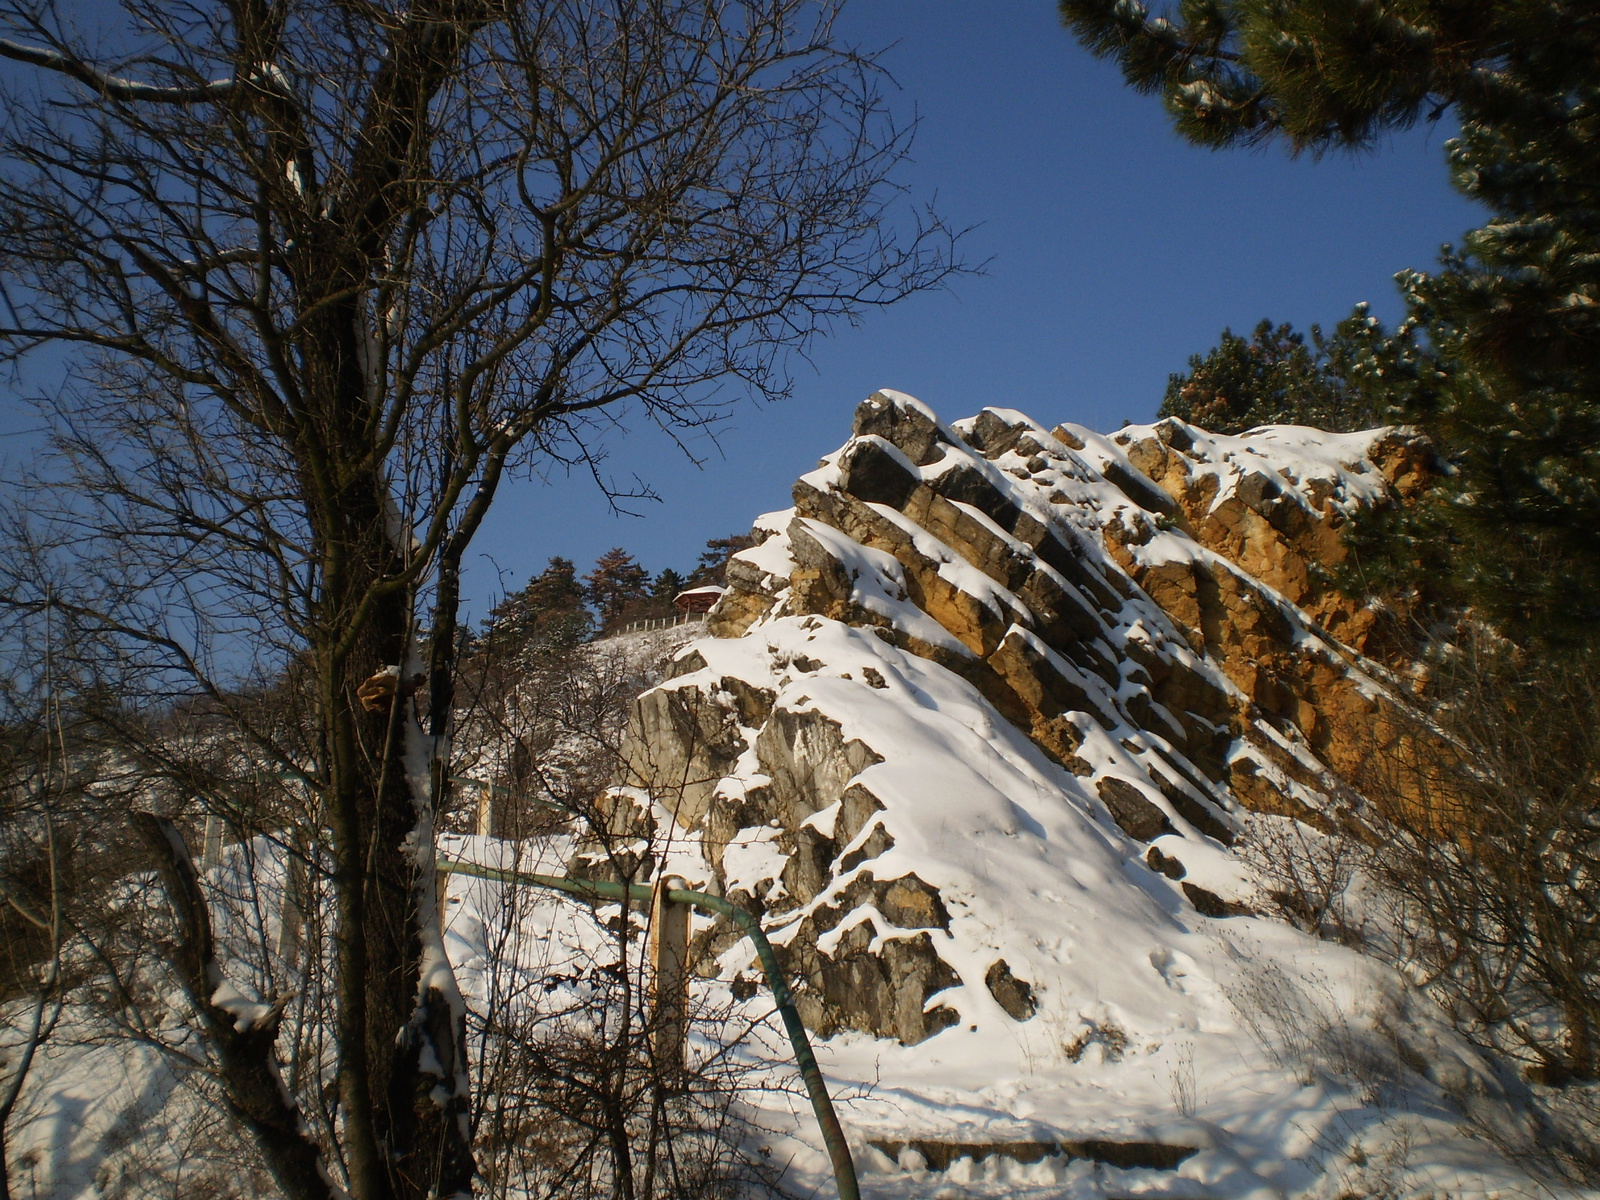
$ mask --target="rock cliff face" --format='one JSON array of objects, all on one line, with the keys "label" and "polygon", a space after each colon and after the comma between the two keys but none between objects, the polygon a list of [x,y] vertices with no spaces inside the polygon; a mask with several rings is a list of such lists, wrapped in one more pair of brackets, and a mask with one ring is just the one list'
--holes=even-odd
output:
[{"label": "rock cliff face", "polygon": [[[1341,770],[1360,760],[1382,718],[1385,672],[1363,657],[1375,617],[1350,606],[1327,582],[1343,555],[1342,527],[1360,507],[1393,503],[1425,482],[1432,459],[1425,442],[1400,430],[1336,436],[1288,426],[1227,439],[1172,420],[1104,436],[1069,424],[1049,432],[1015,411],[992,409],[948,426],[911,397],[880,391],[858,407],[851,440],[794,485],[794,508],[757,520],[758,545],[734,557],[706,638],[681,653],[672,679],[640,698],[625,752],[637,801],[656,805],[685,870],[761,914],[797,978],[803,1017],[823,1035],[847,1028],[912,1044],[958,1022],[1031,1020],[1047,990],[1064,986],[1048,967],[1052,904],[1064,929],[1083,921],[1064,891],[1110,875],[1163,913],[1224,919],[1255,904],[1248,874],[1229,850],[1250,810],[1324,825],[1339,815]],[[749,965],[726,930],[701,933],[703,970],[734,974]],[[997,871],[1034,898],[1027,918],[984,904],[985,880]],[[1105,861],[1084,861],[1085,836]]]}]

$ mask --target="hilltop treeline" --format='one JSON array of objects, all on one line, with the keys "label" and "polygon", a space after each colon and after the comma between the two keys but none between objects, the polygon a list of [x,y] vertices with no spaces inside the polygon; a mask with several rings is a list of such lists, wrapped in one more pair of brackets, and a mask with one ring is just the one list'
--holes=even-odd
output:
[{"label": "hilltop treeline", "polygon": [[695,564],[682,572],[670,566],[652,575],[627,548],[614,547],[600,555],[588,571],[580,574],[576,563],[562,556],[550,556],[544,569],[494,607],[483,623],[480,637],[491,644],[522,645],[534,640],[570,646],[638,621],[674,615],[673,598],[686,589],[723,584],[727,562],[732,555],[752,544],[748,533],[709,539]]}]

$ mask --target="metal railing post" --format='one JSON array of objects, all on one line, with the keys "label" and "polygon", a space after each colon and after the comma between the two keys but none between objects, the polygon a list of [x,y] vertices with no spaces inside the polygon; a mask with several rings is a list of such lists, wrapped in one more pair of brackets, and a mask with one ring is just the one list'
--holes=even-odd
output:
[{"label": "metal railing post", "polygon": [[[852,1157],[818,1064],[774,950],[757,920],[749,913],[717,896],[668,886],[658,892],[673,905],[689,905],[729,918],[754,946],[790,1042],[829,1156],[840,1200],[860,1200],[859,1186]],[[487,867],[440,858],[437,862],[438,872],[462,874],[497,882],[540,886],[593,902],[655,901],[658,889],[644,884],[627,885]]]}]

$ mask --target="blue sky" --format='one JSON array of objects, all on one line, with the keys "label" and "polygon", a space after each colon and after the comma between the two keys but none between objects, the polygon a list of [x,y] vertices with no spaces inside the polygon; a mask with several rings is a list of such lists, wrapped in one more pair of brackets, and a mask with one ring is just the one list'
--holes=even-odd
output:
[{"label": "blue sky", "polygon": [[854,0],[842,19],[845,36],[863,47],[887,47],[897,113],[921,120],[906,181],[956,225],[974,225],[968,256],[991,260],[985,277],[958,279],[951,293],[914,298],[816,344],[809,363],[795,363],[795,397],[781,405],[737,407],[698,469],[643,428],[613,443],[609,465],[621,477],[637,472],[662,498],[632,518],[610,514],[591,480],[576,477],[521,484],[505,493],[480,542],[468,589],[478,613],[500,580],[516,588],[554,553],[586,565],[611,545],[628,546],[650,569],[691,564],[707,538],[744,530],[758,512],[787,506],[791,482],[847,437],[853,405],[879,386],[909,391],[951,420],[993,403],[1019,408],[1046,423],[1067,419],[1103,429],[1152,418],[1169,375],[1215,342],[1224,325],[1246,330],[1262,318],[1331,325],[1363,299],[1388,323],[1401,315],[1392,275],[1404,267],[1431,267],[1440,245],[1481,220],[1448,185],[1441,127],[1413,130],[1366,156],[1294,160],[1278,149],[1213,152],[1185,145],[1170,131],[1158,100],[1128,90],[1114,67],[1091,58],[1057,22],[1052,0]]},{"label": "blue sky", "polygon": [[[1103,429],[1152,418],[1169,375],[1215,342],[1224,325],[1245,331],[1262,318],[1331,325],[1363,299],[1391,324],[1401,312],[1391,276],[1403,267],[1429,268],[1442,242],[1455,240],[1481,216],[1448,187],[1440,126],[1415,130],[1362,157],[1293,160],[1278,150],[1212,152],[1185,145],[1171,132],[1157,99],[1132,93],[1112,66],[1092,59],[1058,23],[1053,0],[849,0],[840,28],[844,39],[866,49],[888,48],[883,61],[896,81],[889,100],[899,119],[920,121],[912,158],[901,178],[956,226],[973,226],[966,256],[989,263],[985,276],[958,279],[950,292],[917,297],[816,343],[809,360],[794,362],[794,399],[778,405],[739,404],[710,440],[693,443],[698,468],[659,433],[640,425],[609,443],[609,470],[624,481],[636,474],[661,497],[619,517],[587,475],[518,481],[505,489],[466,566],[465,597],[475,616],[559,553],[586,567],[611,545],[627,546],[651,570],[692,565],[706,539],[746,530],[757,513],[787,506],[791,482],[847,437],[854,404],[880,386],[911,392],[952,420],[992,403],[1020,408],[1046,423],[1067,419]],[[20,419],[13,407],[0,427]]]}]

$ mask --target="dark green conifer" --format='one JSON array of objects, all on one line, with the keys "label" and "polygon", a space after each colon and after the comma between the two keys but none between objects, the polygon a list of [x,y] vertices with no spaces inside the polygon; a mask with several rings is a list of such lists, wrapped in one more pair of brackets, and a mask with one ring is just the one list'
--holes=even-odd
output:
[{"label": "dark green conifer", "polygon": [[630,606],[648,597],[648,572],[622,547],[614,547],[599,557],[591,571],[584,576],[584,595],[596,611],[604,628],[613,628]]},{"label": "dark green conifer", "polygon": [[575,564],[569,559],[556,556],[550,558],[544,571],[533,577],[523,589],[508,596],[491,610],[485,622],[484,639],[492,647],[503,653],[534,645],[571,646],[585,640],[592,631],[592,619],[585,608],[585,591],[576,575]]},{"label": "dark green conifer", "polygon": [[1171,374],[1158,416],[1177,416],[1213,432],[1236,434],[1264,424],[1299,424],[1343,433],[1406,420],[1431,397],[1438,382],[1438,368],[1416,341],[1416,323],[1409,321],[1391,335],[1362,303],[1327,336],[1317,324],[1310,328],[1310,343],[1290,325],[1261,321],[1248,341],[1224,328],[1218,345],[1206,354],[1190,356],[1188,373]]},{"label": "dark green conifer", "polygon": [[671,602],[678,593],[684,590],[686,585],[683,576],[671,567],[662,569],[650,583],[650,595],[653,600]]},{"label": "dark green conifer", "polygon": [[1295,153],[1370,147],[1383,133],[1454,111],[1461,133],[1445,144],[1455,186],[1492,215],[1431,273],[1406,272],[1399,278],[1415,319],[1423,325],[1442,376],[1410,402],[1456,467],[1441,495],[1441,526],[1460,548],[1451,558],[1464,597],[1516,633],[1552,642],[1594,642],[1600,634],[1600,64],[1600,7],[1590,0],[1188,0],[1161,14],[1134,0],[1059,0],[1063,18],[1089,50],[1117,60],[1130,84],[1161,95],[1181,134],[1211,147],[1283,139]]}]

